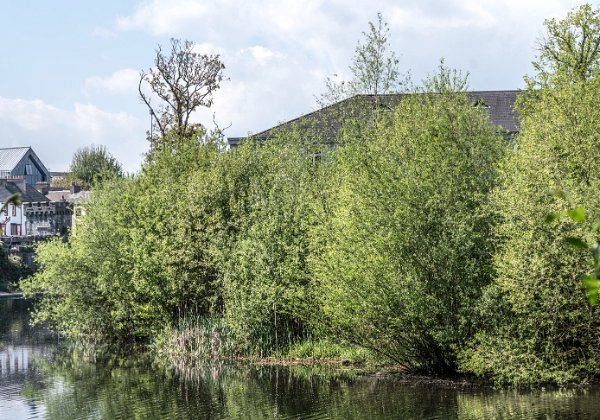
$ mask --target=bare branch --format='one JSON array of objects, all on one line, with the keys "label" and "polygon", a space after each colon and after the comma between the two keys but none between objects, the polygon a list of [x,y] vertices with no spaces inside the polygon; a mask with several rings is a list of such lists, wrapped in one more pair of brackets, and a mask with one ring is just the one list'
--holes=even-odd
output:
[{"label": "bare branch", "polygon": [[[204,130],[202,124],[190,122],[191,114],[200,107],[210,107],[213,102],[212,96],[225,78],[223,74],[225,67],[221,61],[219,55],[207,55],[194,52],[194,44],[190,41],[181,41],[177,39],[171,39],[171,47],[168,55],[164,53],[161,46],[157,46],[154,67],[147,72],[141,71],[138,89],[140,99],[148,108],[152,117],[152,124],[156,126],[159,132],[158,137],[150,140],[155,145],[159,143],[172,131],[181,136],[188,136],[199,129]],[[144,93],[143,84],[161,101],[157,106],[153,105],[149,94]]]}]

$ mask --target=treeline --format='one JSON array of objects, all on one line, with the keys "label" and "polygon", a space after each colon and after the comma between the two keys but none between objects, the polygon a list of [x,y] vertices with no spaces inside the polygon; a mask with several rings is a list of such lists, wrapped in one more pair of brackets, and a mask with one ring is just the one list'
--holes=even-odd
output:
[{"label": "treeline", "polygon": [[[600,123],[598,57],[581,72],[574,72],[572,63],[552,68],[540,67],[519,101],[521,135],[511,140],[490,124],[486,110],[469,102],[461,76],[441,66],[438,72],[392,110],[376,109],[370,118],[351,118],[358,113],[350,109],[332,150],[315,131],[285,130],[262,144],[249,140],[233,151],[227,151],[219,137],[205,132],[190,137],[166,136],[149,154],[138,176],[105,182],[93,192],[84,220],[68,243],[57,241],[40,245],[37,252],[42,270],[21,285],[29,295],[39,294],[36,319],[49,322],[70,336],[99,341],[175,344],[164,333],[176,331],[184,319],[202,318],[205,338],[233,355],[280,355],[299,342],[324,340],[367,348],[380,359],[428,374],[470,373],[509,383],[584,381],[600,374],[600,309],[591,305],[580,278],[590,270],[590,253],[570,246],[565,237],[594,241],[593,221],[600,216]],[[576,207],[585,206],[585,216],[548,222],[546,215]],[[598,19],[598,12],[584,6],[567,19],[588,13],[588,20]]]}]

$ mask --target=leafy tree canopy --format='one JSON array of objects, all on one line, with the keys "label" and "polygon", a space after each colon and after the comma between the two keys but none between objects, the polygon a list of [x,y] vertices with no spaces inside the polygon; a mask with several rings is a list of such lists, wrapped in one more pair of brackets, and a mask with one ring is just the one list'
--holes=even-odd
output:
[{"label": "leafy tree canopy", "polygon": [[79,184],[84,188],[89,188],[105,180],[124,176],[121,165],[108,151],[105,146],[99,145],[91,145],[91,146],[78,149],[74,155],[70,167],[69,181]]},{"label": "leafy tree canopy", "polygon": [[567,13],[566,19],[558,20],[554,18],[544,21],[545,33],[539,41],[539,50],[536,60],[532,63],[537,74],[532,78],[526,76],[526,82],[530,88],[552,86],[561,81],[566,82],[574,82],[590,79],[594,73],[598,71],[600,64],[600,10],[592,8],[591,4],[585,4]]}]

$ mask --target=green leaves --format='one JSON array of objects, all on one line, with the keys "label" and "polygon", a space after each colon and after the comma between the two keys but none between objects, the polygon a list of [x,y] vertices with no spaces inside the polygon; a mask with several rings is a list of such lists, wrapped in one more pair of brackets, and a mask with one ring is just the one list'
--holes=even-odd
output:
[{"label": "green leaves", "polygon": [[108,179],[119,178],[123,176],[121,164],[107,151],[106,147],[99,145],[91,145],[91,146],[78,149],[73,156],[69,171],[68,180],[84,188],[88,189]]},{"label": "green leaves", "polygon": [[574,248],[579,249],[588,249],[588,245],[582,239],[577,237],[568,236],[562,239],[568,244]]},{"label": "green leaves", "polygon": [[21,204],[21,200],[20,195],[19,193],[15,193],[8,197],[5,201],[0,208],[0,212],[10,204],[12,203],[13,205],[18,206]]},{"label": "green leaves", "polygon": [[461,77],[443,66],[422,90],[436,89],[436,94],[412,95],[404,99],[392,114],[387,112],[376,116],[378,124],[370,124],[360,130],[348,126],[344,131],[343,146],[337,149],[324,213],[325,223],[318,231],[319,251],[311,256],[310,265],[317,287],[314,293],[321,308],[319,321],[329,333],[359,343],[366,343],[390,359],[410,368],[433,372],[454,370],[456,349],[471,335],[475,318],[472,308],[484,285],[491,280],[491,257],[487,240],[492,218],[484,209],[487,196],[496,179],[498,162],[505,151],[505,142],[488,122],[487,115],[469,103]]},{"label": "green leaves", "polygon": [[596,276],[591,274],[587,274],[582,277],[582,286],[586,296],[591,306],[597,305],[598,300],[598,296],[600,288],[600,282]]},{"label": "green leaves", "polygon": [[564,216],[568,217],[573,221],[577,223],[585,223],[585,212],[583,207],[575,207],[577,208],[572,208],[564,212],[555,212],[547,213],[544,219],[544,223],[551,224],[559,219]]},{"label": "green leaves", "polygon": [[[495,377],[499,381],[517,383],[543,381],[585,380],[600,373],[598,358],[600,351],[598,320],[600,316],[598,301],[598,244],[600,225],[596,220],[600,215],[600,166],[595,164],[600,158],[598,143],[600,124],[597,99],[600,94],[600,80],[598,76],[599,50],[592,47],[586,57],[576,57],[590,45],[599,41],[598,14],[588,5],[575,9],[562,21],[547,21],[547,38],[541,41],[541,53],[534,65],[539,77],[527,80],[530,89],[520,97],[521,130],[515,147],[502,165],[500,185],[491,197],[493,211],[496,216],[494,263],[496,276],[489,290],[494,291],[497,298],[481,302],[484,317],[480,331],[461,363],[464,368]],[[588,31],[595,24],[596,30]]]},{"label": "green leaves", "polygon": [[585,212],[583,208],[584,207],[576,207],[578,208],[569,209],[567,212],[567,216],[572,220],[577,223],[583,223],[585,220]]},{"label": "green leaves", "polygon": [[545,217],[544,221],[546,224],[550,224],[554,222],[560,218],[561,217],[561,213],[555,212],[551,213],[548,213]]}]

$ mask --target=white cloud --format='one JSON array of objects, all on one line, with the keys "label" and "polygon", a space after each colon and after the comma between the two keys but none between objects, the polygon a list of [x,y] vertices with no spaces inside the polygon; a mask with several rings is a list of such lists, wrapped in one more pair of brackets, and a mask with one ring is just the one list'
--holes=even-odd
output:
[{"label": "white cloud", "polygon": [[131,171],[137,170],[142,159],[141,155],[148,148],[144,136],[144,124],[138,118],[123,112],[112,113],[102,110],[91,104],[74,103],[73,109],[62,109],[45,103],[39,99],[32,100],[14,99],[0,97],[0,136],[5,146],[32,146],[45,164],[54,170],[66,170],[73,154],[78,148],[96,144],[103,144],[123,165],[126,170]]},{"label": "white cloud", "polygon": [[205,2],[185,0],[174,1],[158,0],[140,4],[132,15],[127,17],[119,17],[117,20],[117,28],[121,30],[128,30],[145,29],[156,35],[161,35],[175,31],[179,27],[188,25],[206,16],[209,10]]},{"label": "white cloud", "polygon": [[90,77],[85,80],[84,93],[88,95],[94,92],[101,92],[115,94],[127,95],[136,94],[138,85],[140,78],[140,72],[132,69],[121,69],[106,77],[94,76]]},{"label": "white cloud", "polygon": [[223,55],[228,53],[224,48],[219,47],[212,43],[208,42],[204,42],[202,43],[197,43],[193,45],[192,51],[199,54],[203,54],[210,55],[216,54]]},{"label": "white cloud", "polygon": [[544,19],[553,16],[564,16],[575,0],[446,0],[405,0],[401,2],[390,0],[258,0],[250,2],[235,0],[221,0],[214,2],[183,0],[149,0],[138,3],[130,15],[116,19],[115,28],[119,31],[142,31],[157,36],[187,38],[198,41],[197,50],[206,53],[220,53],[231,82],[225,82],[216,94],[213,109],[199,112],[203,121],[210,121],[213,111],[221,125],[233,124],[228,133],[239,135],[264,129],[280,121],[310,111],[314,105],[314,96],[322,91],[324,77],[336,73],[346,79],[356,43],[368,29],[367,21],[375,21],[378,10],[390,24],[392,49],[401,57],[401,72],[411,70],[416,83],[434,70],[440,57],[445,56],[447,64],[471,72],[471,86],[475,89],[504,89],[522,87],[522,76],[530,70],[530,62],[534,55],[535,40],[541,30]]}]

